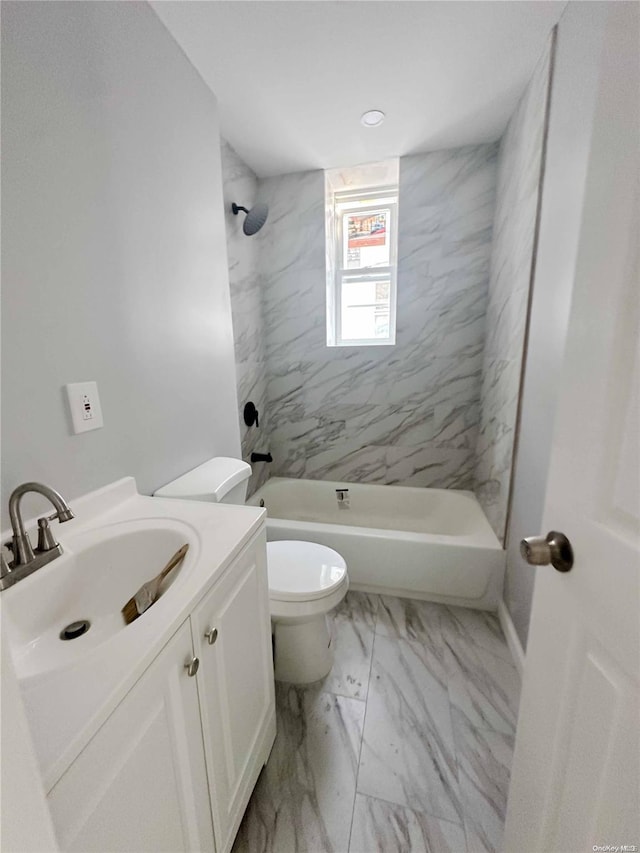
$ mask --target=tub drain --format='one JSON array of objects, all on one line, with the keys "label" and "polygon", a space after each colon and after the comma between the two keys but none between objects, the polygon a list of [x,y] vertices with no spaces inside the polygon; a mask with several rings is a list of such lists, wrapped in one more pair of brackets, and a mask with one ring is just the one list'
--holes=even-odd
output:
[{"label": "tub drain", "polygon": [[79,620],[71,623],[64,628],[59,635],[61,640],[72,640],[84,634],[89,630],[90,626],[89,620]]}]

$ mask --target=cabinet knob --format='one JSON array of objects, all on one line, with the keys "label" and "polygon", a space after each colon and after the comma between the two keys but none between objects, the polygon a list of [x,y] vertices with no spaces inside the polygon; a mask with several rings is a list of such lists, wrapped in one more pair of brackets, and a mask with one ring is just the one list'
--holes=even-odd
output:
[{"label": "cabinet knob", "polygon": [[208,631],[206,631],[204,635],[207,640],[209,645],[213,645],[216,641],[218,636],[218,632],[217,628],[213,628]]},{"label": "cabinet knob", "polygon": [[195,676],[198,671],[200,662],[197,657],[193,657],[189,662],[184,665],[187,670],[188,675],[191,677]]}]

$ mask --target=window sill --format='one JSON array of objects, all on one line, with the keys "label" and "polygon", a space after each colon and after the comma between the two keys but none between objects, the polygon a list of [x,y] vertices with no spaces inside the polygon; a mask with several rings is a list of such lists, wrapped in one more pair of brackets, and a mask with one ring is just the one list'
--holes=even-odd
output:
[{"label": "window sill", "polygon": [[396,341],[384,341],[365,340],[361,341],[342,341],[334,343],[326,343],[327,348],[332,348],[375,347],[386,346],[391,347],[396,345]]}]

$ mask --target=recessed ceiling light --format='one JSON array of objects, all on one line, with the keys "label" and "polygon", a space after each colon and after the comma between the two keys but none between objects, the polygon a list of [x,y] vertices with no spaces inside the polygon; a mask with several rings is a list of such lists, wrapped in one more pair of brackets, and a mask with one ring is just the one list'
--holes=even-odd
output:
[{"label": "recessed ceiling light", "polygon": [[375,127],[380,125],[384,121],[385,113],[379,110],[368,110],[361,117],[361,123],[366,127]]}]

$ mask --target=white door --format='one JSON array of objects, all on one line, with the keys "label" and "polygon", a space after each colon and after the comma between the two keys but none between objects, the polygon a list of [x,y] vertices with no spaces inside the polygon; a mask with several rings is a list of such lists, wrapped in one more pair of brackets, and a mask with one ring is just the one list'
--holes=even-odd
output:
[{"label": "white door", "polygon": [[61,850],[103,853],[150,853],[190,851],[214,853],[215,849],[202,738],[196,677],[190,677],[184,665],[192,658],[192,644],[189,624],[184,623],[51,791],[47,799]]},{"label": "white door", "polygon": [[542,531],[530,531],[531,535],[557,530],[569,537],[576,558],[572,570],[563,575],[550,566],[538,568],[503,848],[510,853],[529,851],[591,851],[608,845],[640,849],[640,745],[639,734],[640,632],[640,515],[638,302],[640,293],[638,260],[640,151],[639,122],[640,89],[638,60],[639,6],[635,3],[614,3],[608,13],[572,303]]}]

